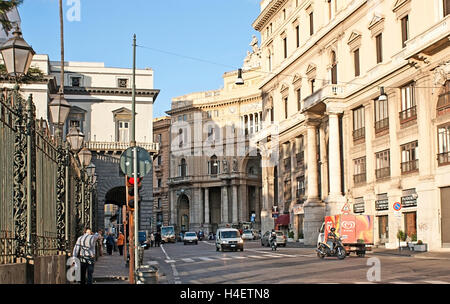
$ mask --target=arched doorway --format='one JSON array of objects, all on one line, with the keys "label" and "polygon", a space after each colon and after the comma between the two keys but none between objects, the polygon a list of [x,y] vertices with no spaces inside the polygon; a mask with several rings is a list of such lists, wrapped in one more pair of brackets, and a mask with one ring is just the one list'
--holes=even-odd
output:
[{"label": "arched doorway", "polygon": [[184,232],[189,230],[190,218],[189,213],[190,215],[189,202],[189,198],[184,194],[182,195],[181,195],[178,201],[178,221],[180,229],[180,232]]},{"label": "arched doorway", "polygon": [[119,186],[110,189],[105,195],[104,214],[104,228],[105,232],[111,232],[116,234],[120,231],[124,232],[123,225],[123,217],[124,215],[122,206],[126,205],[126,190],[125,186]]}]

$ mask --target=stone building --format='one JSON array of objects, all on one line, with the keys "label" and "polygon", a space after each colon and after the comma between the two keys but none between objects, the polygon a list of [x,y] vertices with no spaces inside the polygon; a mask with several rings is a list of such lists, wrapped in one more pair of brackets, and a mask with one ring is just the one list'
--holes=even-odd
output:
[{"label": "stone building", "polygon": [[153,162],[153,184],[154,182],[153,190],[154,200],[152,222],[152,231],[158,231],[161,226],[169,224],[170,211],[169,207],[169,190],[168,183],[170,168],[170,162],[169,158],[170,148],[170,125],[171,121],[170,117],[162,117],[154,119],[153,124],[154,142],[159,144],[159,152]]},{"label": "stone building", "polygon": [[177,231],[197,230],[201,229],[208,233],[226,225],[237,225],[244,222],[250,222],[254,219],[253,228],[260,229],[260,215],[262,203],[261,180],[261,157],[253,139],[262,130],[262,109],[261,95],[258,87],[261,77],[259,62],[260,54],[257,39],[253,36],[252,51],[248,53],[244,63],[242,75],[245,85],[236,85],[237,71],[228,72],[223,75],[224,85],[223,89],[189,94],[172,99],[172,106],[168,113],[171,119],[170,175],[169,179],[170,223],[176,226]]},{"label": "stone building", "polygon": [[[450,30],[448,0],[421,1],[401,0],[384,1],[342,0],[317,1],[309,0],[267,0],[261,2],[261,12],[252,25],[261,35],[262,70],[266,73],[260,84],[263,98],[263,118],[266,131],[259,139],[268,150],[272,148],[267,134],[279,133],[279,144],[273,146],[272,152],[278,149],[278,164],[263,169],[263,193],[282,210],[290,212],[290,227],[294,230],[296,239],[303,233],[306,244],[314,244],[325,215],[340,213],[345,202],[352,203],[352,212],[375,215],[375,244],[392,248],[398,246],[397,232],[402,229],[412,239],[416,237],[426,243],[429,249],[438,249],[450,246],[450,208],[449,124],[449,36]],[[263,225],[273,226],[273,219],[268,214],[262,218]],[[402,204],[401,212],[394,212],[393,205],[396,201]]]}]

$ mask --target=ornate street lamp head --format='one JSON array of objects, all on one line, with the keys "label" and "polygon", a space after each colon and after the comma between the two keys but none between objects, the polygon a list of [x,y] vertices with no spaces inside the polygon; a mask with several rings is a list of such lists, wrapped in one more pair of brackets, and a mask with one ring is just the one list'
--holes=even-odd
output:
[{"label": "ornate street lamp head", "polygon": [[76,152],[80,150],[83,144],[84,138],[85,137],[83,133],[76,127],[71,127],[69,132],[66,136],[66,138],[70,145],[72,151]]},{"label": "ornate street lamp head", "polygon": [[70,111],[71,106],[64,97],[63,93],[59,93],[52,101],[49,105],[50,112],[52,120],[53,123],[59,126],[63,125],[65,122],[67,118]]},{"label": "ornate street lamp head", "polygon": [[92,152],[91,154],[90,150],[85,147],[78,153],[78,156],[80,160],[82,166],[86,168],[91,162],[92,156]]},{"label": "ornate street lamp head", "polygon": [[378,99],[379,101],[383,101],[387,100],[387,95],[385,94],[384,87],[380,87],[380,95]]},{"label": "ornate street lamp head", "polygon": [[8,75],[17,78],[22,76],[27,73],[32,61],[32,59],[35,54],[34,50],[27,43],[23,38],[20,30],[17,26],[13,34],[14,36],[7,41],[0,49]]},{"label": "ornate street lamp head", "polygon": [[238,70],[238,76],[235,83],[237,85],[243,85],[244,83],[244,81],[242,77],[242,70],[240,67]]},{"label": "ornate street lamp head", "polygon": [[96,167],[93,163],[90,163],[87,167],[86,169],[88,176],[93,177],[95,173]]}]

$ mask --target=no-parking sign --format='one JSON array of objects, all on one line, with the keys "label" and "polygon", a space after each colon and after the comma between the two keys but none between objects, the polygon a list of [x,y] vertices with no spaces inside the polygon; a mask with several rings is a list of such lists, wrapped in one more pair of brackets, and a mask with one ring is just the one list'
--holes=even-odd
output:
[{"label": "no-parking sign", "polygon": [[402,205],[398,202],[395,202],[393,206],[393,209],[396,211],[400,211],[402,209]]}]

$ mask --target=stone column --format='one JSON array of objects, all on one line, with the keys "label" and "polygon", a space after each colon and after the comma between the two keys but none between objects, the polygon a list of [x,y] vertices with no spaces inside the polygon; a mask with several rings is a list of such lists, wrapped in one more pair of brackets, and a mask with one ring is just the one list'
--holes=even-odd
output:
[{"label": "stone column", "polygon": [[170,222],[172,225],[176,225],[177,223],[177,210],[176,206],[177,196],[175,191],[171,191],[170,194]]},{"label": "stone column", "polygon": [[319,132],[320,142],[321,168],[320,166],[321,174],[321,181],[322,195],[322,199],[326,199],[328,196],[329,187],[328,182],[328,163],[327,154],[328,154],[326,142],[325,137],[325,129],[320,127]]},{"label": "stone column", "polygon": [[306,144],[307,158],[307,200],[304,206],[305,217],[304,218],[304,241],[305,245],[316,245],[319,232],[321,225],[324,221],[325,209],[324,203],[320,201],[318,196],[317,153],[316,127],[318,123],[314,122],[309,122],[307,125],[307,140]]},{"label": "stone column", "polygon": [[228,187],[226,186],[222,186],[222,198],[221,202],[222,212],[222,223],[225,224],[229,222],[228,217]]},{"label": "stone column", "polygon": [[209,204],[209,188],[205,188],[204,207],[204,222],[205,224],[209,224],[210,215]]},{"label": "stone column", "polygon": [[261,187],[257,186],[255,188],[255,212],[256,216],[255,218],[255,222],[259,222],[260,224],[261,214],[261,198],[260,200],[261,193],[260,188]]},{"label": "stone column", "polygon": [[232,188],[233,193],[232,194],[232,223],[238,223],[238,187],[237,185],[233,185]]}]

